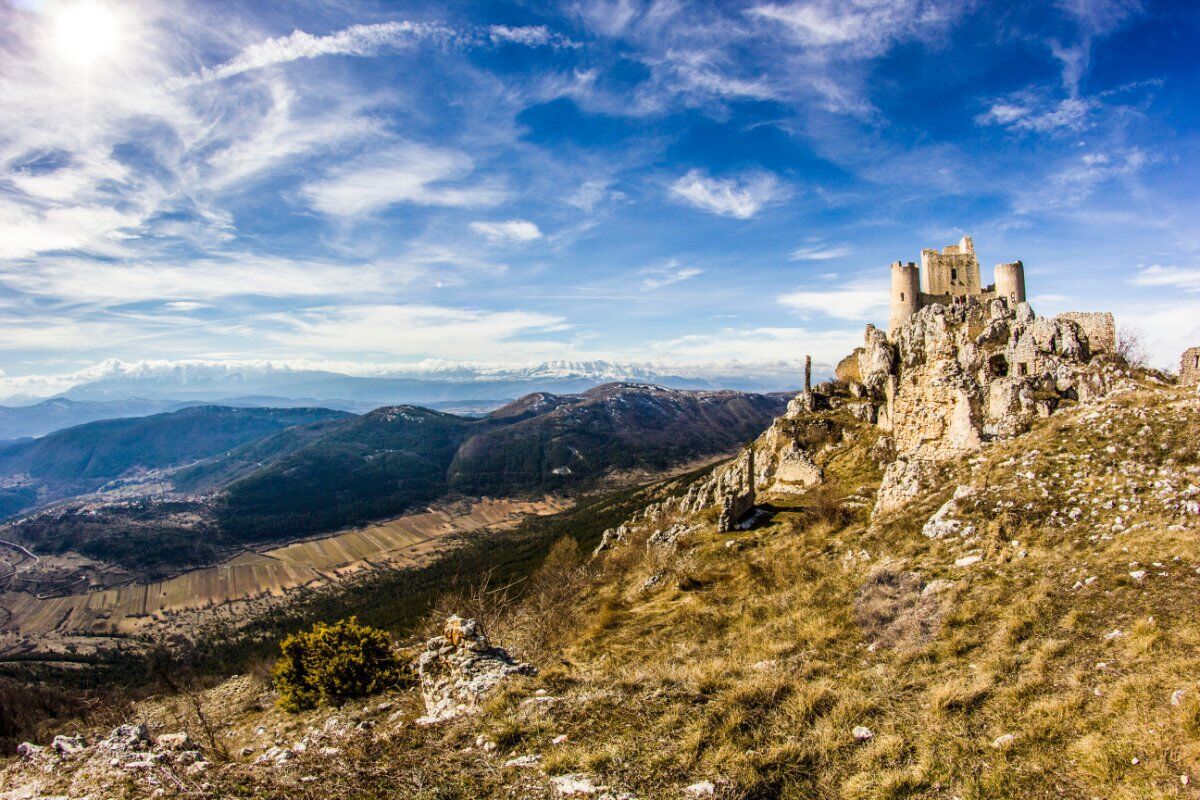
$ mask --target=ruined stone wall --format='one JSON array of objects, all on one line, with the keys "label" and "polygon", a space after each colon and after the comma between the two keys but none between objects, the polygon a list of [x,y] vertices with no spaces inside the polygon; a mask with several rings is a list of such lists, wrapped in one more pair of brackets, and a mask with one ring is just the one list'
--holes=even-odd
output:
[{"label": "ruined stone wall", "polygon": [[979,263],[970,237],[966,236],[956,245],[947,246],[940,251],[933,249],[922,250],[921,287],[923,292],[933,295],[967,296],[978,295],[982,292]]},{"label": "ruined stone wall", "polygon": [[1184,351],[1181,358],[1179,381],[1181,385],[1190,386],[1200,384],[1200,347],[1193,347]]},{"label": "ruined stone wall", "polygon": [[1058,319],[1071,320],[1079,326],[1087,339],[1091,354],[1116,354],[1117,342],[1115,321],[1113,315],[1107,312],[1067,312],[1058,315]]}]

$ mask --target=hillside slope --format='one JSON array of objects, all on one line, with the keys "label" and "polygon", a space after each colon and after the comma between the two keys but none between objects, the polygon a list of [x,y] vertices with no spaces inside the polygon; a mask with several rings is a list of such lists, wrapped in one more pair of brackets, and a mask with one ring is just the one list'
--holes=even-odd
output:
[{"label": "hillside slope", "polygon": [[[217,507],[223,529],[239,538],[258,541],[289,535],[315,533],[395,514],[451,493],[471,495],[579,490],[617,470],[633,468],[657,469],[686,460],[728,452],[758,434],[785,405],[781,398],[735,392],[693,392],[636,384],[609,384],[579,395],[532,394],[483,418],[462,417],[412,406],[385,407],[341,425],[230,483]],[[231,458],[248,461],[243,454],[231,454]],[[296,437],[294,431],[275,438]]]},{"label": "hillside slope", "polygon": [[[879,505],[881,489],[895,490],[896,460],[915,456],[897,445],[910,433],[904,412],[892,417],[890,430],[864,418],[858,389],[802,398],[741,457],[704,475],[665,483],[645,493],[643,508],[607,534],[598,557],[579,557],[596,539],[559,545],[515,602],[493,592],[448,596],[438,607],[485,619],[493,640],[541,669],[536,676],[514,675],[477,694],[468,712],[431,724],[419,723],[446,689],[425,673],[424,694],[408,688],[341,709],[290,715],[272,708],[273,694],[264,681],[243,676],[197,698],[232,758],[198,748],[206,767],[179,774],[183,789],[216,797],[307,798],[546,798],[566,796],[780,798],[1147,798],[1196,796],[1200,754],[1200,449],[1192,433],[1200,423],[1198,395],[1088,354],[1085,347],[1054,365],[1063,393],[1084,378],[1097,390],[1085,400],[1059,398],[1050,416],[1021,417],[1005,432],[935,460],[930,449],[904,503]],[[81,793],[103,787],[141,797],[157,789],[145,772],[92,767],[101,759],[86,750],[76,758],[35,755],[0,775],[2,788]],[[458,635],[458,622],[423,650],[422,664],[460,657],[469,665],[500,657]],[[137,708],[152,730],[202,729],[183,701],[163,698]],[[923,360],[900,355],[901,392],[930,389],[920,373],[950,347]],[[754,501],[742,511],[755,521],[720,533],[718,522],[747,487]],[[952,405],[928,408],[923,428],[958,418]]]},{"label": "hillside slope", "polygon": [[[92,491],[115,479],[134,473],[145,474],[151,471],[217,455],[242,444],[292,426],[350,416],[342,412],[325,409],[268,409],[203,406],[150,416],[107,420],[79,425],[0,450],[0,483],[14,488],[0,493],[0,505],[18,491],[38,503]],[[7,513],[14,513],[25,507],[10,503]]]}]

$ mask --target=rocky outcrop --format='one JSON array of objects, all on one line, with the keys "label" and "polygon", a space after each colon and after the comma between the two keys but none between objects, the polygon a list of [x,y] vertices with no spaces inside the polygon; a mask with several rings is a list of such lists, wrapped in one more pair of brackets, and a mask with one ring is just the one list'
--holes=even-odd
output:
[{"label": "rocky outcrop", "polygon": [[533,665],[515,662],[503,648],[493,646],[477,620],[451,616],[446,621],[442,635],[429,639],[416,664],[427,714],[417,720],[418,724],[433,724],[476,711],[482,699],[503,680],[513,675],[534,675],[537,671]]},{"label": "rocky outcrop", "polygon": [[745,448],[731,466],[721,472],[714,491],[719,492],[720,512],[718,518],[718,532],[728,532],[734,530],[755,506],[754,448]]},{"label": "rocky outcrop", "polygon": [[896,459],[887,465],[876,501],[876,513],[894,511],[931,484],[940,466],[980,448],[988,440],[1013,437],[1027,431],[1036,419],[1050,415],[1065,400],[1086,401],[1107,394],[1117,371],[1095,355],[1088,333],[1107,329],[1089,318],[1087,327],[1074,316],[1038,319],[1026,302],[1011,309],[1005,300],[982,302],[970,299],[947,305],[929,305],[907,319],[890,340],[880,331],[868,325],[859,364],[863,383],[857,390],[874,407],[870,414],[881,428],[890,431]]},{"label": "rocky outcrop", "polygon": [[[81,735],[56,735],[48,748],[27,742],[16,748],[21,761],[9,770],[7,786],[16,786],[3,797],[42,797],[46,796],[95,797],[127,796],[131,780],[148,792],[164,785],[183,786],[183,779],[192,779],[208,770],[211,764],[200,750],[193,745],[186,732],[170,733],[152,737],[144,723],[119,725],[106,736],[91,744]],[[113,787],[122,784],[121,792],[95,790],[99,787]]]}]

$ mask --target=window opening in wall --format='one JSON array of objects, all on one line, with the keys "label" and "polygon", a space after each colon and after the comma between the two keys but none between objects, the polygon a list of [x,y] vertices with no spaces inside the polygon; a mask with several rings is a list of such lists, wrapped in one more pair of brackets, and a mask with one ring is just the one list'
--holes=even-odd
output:
[{"label": "window opening in wall", "polygon": [[951,271],[951,279],[956,281],[958,277],[957,273],[957,269],[952,268]]},{"label": "window opening in wall", "polygon": [[1028,368],[1028,364],[1023,362],[1018,364],[1018,374],[1022,376],[1027,376],[1029,373]]},{"label": "window opening in wall", "polygon": [[903,302],[905,299],[905,293],[901,292],[900,296],[900,300]]}]

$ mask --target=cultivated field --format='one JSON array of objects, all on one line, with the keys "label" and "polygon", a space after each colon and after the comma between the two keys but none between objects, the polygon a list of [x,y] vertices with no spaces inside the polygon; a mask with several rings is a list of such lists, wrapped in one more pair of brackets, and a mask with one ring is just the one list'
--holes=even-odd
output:
[{"label": "cultivated field", "polygon": [[[448,538],[458,534],[513,526],[530,514],[552,514],[569,506],[568,501],[548,497],[535,501],[485,499],[460,507],[413,514],[332,535],[258,552],[246,551],[219,565],[187,572],[169,579],[148,584],[136,583],[55,597],[41,597],[25,591],[8,591],[0,595],[0,653],[70,649],[92,651],[109,637],[134,635],[156,629],[184,634],[198,614],[223,616],[225,611],[238,613],[246,607],[266,604],[302,587],[318,587],[363,570],[383,567],[398,568],[416,565],[449,545]],[[0,566],[7,573],[12,567],[6,562]]]}]

